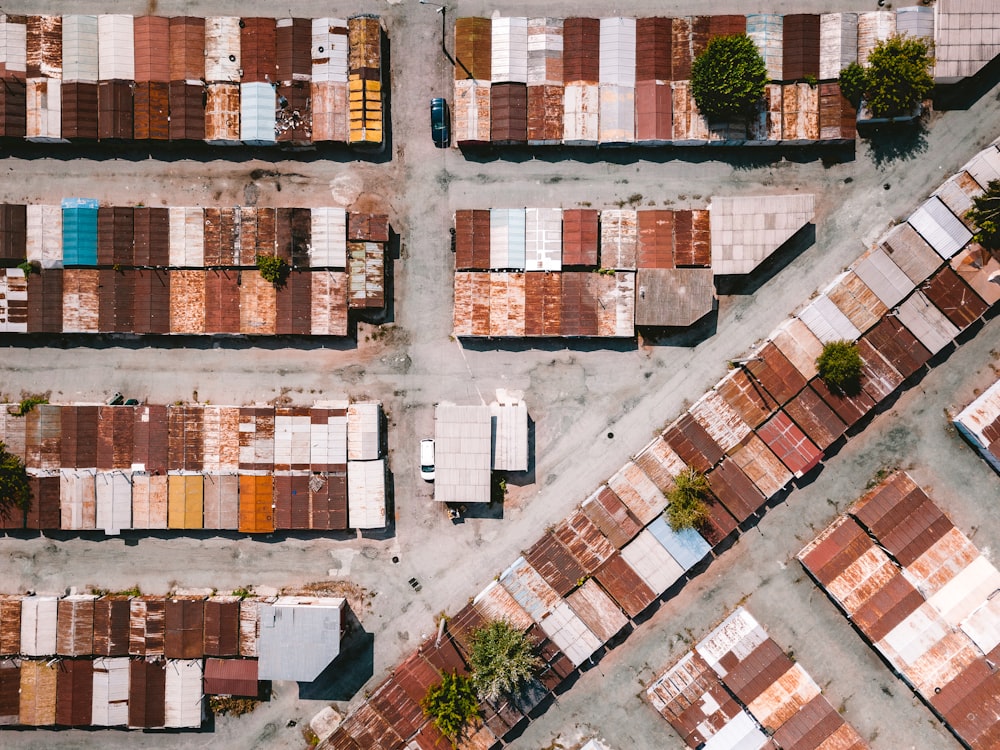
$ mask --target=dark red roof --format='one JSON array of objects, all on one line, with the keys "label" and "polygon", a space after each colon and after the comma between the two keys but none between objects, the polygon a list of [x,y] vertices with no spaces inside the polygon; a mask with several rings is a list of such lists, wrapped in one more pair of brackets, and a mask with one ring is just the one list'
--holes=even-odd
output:
[{"label": "dark red roof", "polygon": [[254,659],[232,659],[206,658],[205,662],[204,683],[204,690],[207,695],[226,695],[256,697],[258,693],[258,661]]}]

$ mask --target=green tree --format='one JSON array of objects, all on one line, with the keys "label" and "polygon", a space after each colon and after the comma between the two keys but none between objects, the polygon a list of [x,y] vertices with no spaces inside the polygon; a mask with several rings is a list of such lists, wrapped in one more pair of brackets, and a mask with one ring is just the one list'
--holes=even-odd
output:
[{"label": "green tree", "polygon": [[534,654],[532,644],[523,631],[502,620],[495,620],[474,632],[471,641],[470,663],[473,685],[480,696],[494,702],[502,696],[515,694],[531,679],[543,662]]},{"label": "green tree", "polygon": [[479,709],[475,691],[469,677],[452,673],[443,675],[441,682],[428,688],[427,692],[421,702],[421,706],[425,715],[431,718],[438,729],[451,740],[453,747],[457,746],[457,740],[470,722],[478,716]]},{"label": "green tree", "polygon": [[845,340],[826,342],[820,355],[816,361],[820,378],[830,386],[841,391],[850,392],[856,391],[859,384],[863,362],[854,343]]},{"label": "green tree", "polygon": [[673,487],[667,495],[668,504],[664,513],[671,528],[675,531],[699,527],[708,519],[707,501],[710,490],[708,482],[704,475],[689,466],[687,469],[675,478]]},{"label": "green tree", "polygon": [[691,90],[700,112],[710,120],[723,120],[747,115],[763,96],[768,78],[766,66],[753,41],[744,34],[716,37],[709,42],[706,48],[693,62],[691,73]]},{"label": "green tree", "polygon": [[1000,249],[1000,180],[991,180],[988,184],[986,191],[973,199],[973,207],[967,211],[966,216],[977,228],[977,232],[972,239],[987,249],[992,250]]},{"label": "green tree", "polygon": [[257,266],[263,279],[277,286],[282,285],[287,278],[290,269],[286,262],[282,259],[276,256],[263,254],[257,256]]},{"label": "green tree", "polygon": [[840,72],[839,81],[840,89],[843,96],[847,98],[854,108],[857,109],[867,89],[867,74],[864,67],[855,61],[851,63]]},{"label": "green tree", "polygon": [[[896,117],[910,114],[914,108],[930,95],[934,86],[930,70],[934,61],[927,43],[924,39],[895,35],[878,43],[869,55],[867,68],[863,70],[863,92],[865,101],[875,117]],[[846,76],[849,91],[844,92],[849,98],[856,93],[859,80],[857,69],[849,66],[841,74],[842,86]]]},{"label": "green tree", "polygon": [[0,441],[0,517],[9,518],[15,509],[25,510],[29,507],[31,496],[30,487],[27,473],[24,465],[20,458],[8,452],[4,443]]}]

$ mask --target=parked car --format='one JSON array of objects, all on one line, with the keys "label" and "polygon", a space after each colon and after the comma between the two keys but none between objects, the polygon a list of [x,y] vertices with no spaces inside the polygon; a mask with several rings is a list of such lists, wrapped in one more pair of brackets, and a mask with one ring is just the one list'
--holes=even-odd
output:
[{"label": "parked car", "polygon": [[428,438],[420,440],[420,468],[421,478],[427,481],[433,481],[435,477],[435,442],[433,438]]},{"label": "parked car", "polygon": [[430,106],[432,137],[436,146],[440,148],[447,148],[450,144],[450,119],[447,101],[443,98],[432,98]]}]

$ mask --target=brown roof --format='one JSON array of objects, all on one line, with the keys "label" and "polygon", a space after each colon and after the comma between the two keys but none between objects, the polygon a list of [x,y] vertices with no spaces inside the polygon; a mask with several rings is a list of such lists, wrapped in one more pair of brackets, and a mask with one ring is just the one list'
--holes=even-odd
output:
[{"label": "brown roof", "polygon": [[128,713],[128,726],[133,727],[146,727],[155,728],[165,726],[165,698],[166,662],[162,660],[150,661],[140,659],[130,661]]},{"label": "brown roof", "polygon": [[586,514],[582,509],[577,509],[553,528],[552,534],[569,552],[579,565],[584,574],[591,574],[615,552],[615,547],[599,528]]},{"label": "brown roof", "polygon": [[788,403],[806,384],[806,380],[788,359],[772,342],[768,342],[746,363],[745,368],[770,394],[778,405]]},{"label": "brown roof", "polygon": [[841,421],[830,407],[826,405],[817,393],[810,388],[806,388],[786,405],[784,410],[820,450],[824,450],[836,441],[846,431],[846,425]]},{"label": "brown roof", "polygon": [[617,553],[608,559],[593,576],[601,585],[618,603],[629,616],[635,618],[657,598],[655,594],[629,564]]},{"label": "brown roof", "polygon": [[930,358],[930,352],[894,317],[887,317],[861,338],[872,345],[906,379],[926,363]]},{"label": "brown roof", "polygon": [[115,595],[103,597],[94,602],[94,625],[93,654],[101,656],[127,656],[129,652],[130,609],[128,597]]},{"label": "brown roof", "polygon": [[584,574],[583,569],[565,546],[554,536],[550,533],[546,533],[524,553],[526,561],[538,572],[545,581],[557,591],[560,596],[564,596],[575,587]]},{"label": "brown roof", "polygon": [[619,549],[629,542],[642,529],[642,525],[614,492],[608,487],[604,485],[582,504],[581,509],[592,523],[604,534],[615,547]]},{"label": "brown roof", "polygon": [[765,501],[764,497],[739,466],[732,458],[727,457],[714,469],[706,476],[714,494],[734,517],[741,523],[758,511]]},{"label": "brown roof", "polygon": [[89,659],[62,659],[58,663],[56,702],[56,723],[65,726],[86,726],[92,722],[93,676],[93,661]]},{"label": "brown roof", "polygon": [[599,237],[598,220],[599,211],[592,209],[564,209],[563,214],[563,256],[562,260],[563,266],[583,265],[592,266],[597,266]]},{"label": "brown roof", "polygon": [[665,431],[663,435],[665,441],[677,454],[686,463],[698,471],[706,472],[724,456],[724,451],[709,435],[705,429],[694,418],[690,413],[685,412],[674,424]]},{"label": "brown roof", "polygon": [[214,656],[238,656],[239,626],[239,601],[234,598],[230,600],[207,600],[204,605],[204,654]]},{"label": "brown roof", "polygon": [[979,318],[990,308],[949,266],[945,266],[921,287],[928,299],[957,327],[962,330]]},{"label": "brown roof", "polygon": [[205,658],[204,685],[205,693],[211,695],[227,695],[256,697],[258,693],[258,663],[256,659],[231,659]]}]

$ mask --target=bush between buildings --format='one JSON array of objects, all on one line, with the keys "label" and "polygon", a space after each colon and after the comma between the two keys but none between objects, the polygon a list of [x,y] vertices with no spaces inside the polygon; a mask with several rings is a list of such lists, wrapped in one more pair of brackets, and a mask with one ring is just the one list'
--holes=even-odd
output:
[{"label": "bush between buildings", "polygon": [[700,112],[710,120],[718,121],[746,116],[763,96],[768,78],[765,64],[753,41],[745,34],[715,37],[708,44],[706,48],[693,62],[691,72],[691,91]]},{"label": "bush between buildings", "polygon": [[30,485],[25,467],[20,458],[8,452],[4,443],[0,441],[0,518],[7,519],[15,509],[27,510],[29,506],[31,497]]},{"label": "bush between buildings", "polygon": [[830,387],[853,395],[858,390],[863,363],[854,343],[846,340],[827,342],[816,362],[820,378]]},{"label": "bush between buildings", "polygon": [[495,701],[504,696],[514,695],[529,682],[543,663],[535,654],[531,643],[523,631],[502,620],[495,620],[472,633],[470,659],[473,685],[480,696],[486,700]]},{"label": "bush between buildings", "polygon": [[211,696],[209,699],[209,705],[214,715],[232,715],[238,717],[253,712],[261,702],[257,699],[244,697],[222,696]]},{"label": "bush between buildings", "polygon": [[867,68],[854,62],[841,72],[840,83],[842,92],[856,107],[863,98],[873,116],[890,118],[910,114],[933,90],[934,85],[930,70],[934,61],[928,44],[924,39],[895,35],[878,43],[869,55]]},{"label": "bush between buildings", "polygon": [[973,207],[966,213],[966,217],[978,228],[973,240],[987,249],[992,250],[1000,249],[1000,180],[991,180],[988,184],[986,191],[973,199]]},{"label": "bush between buildings", "polygon": [[676,477],[674,487],[667,495],[668,504],[664,513],[670,527],[675,531],[700,527],[708,519],[708,511],[706,503],[709,491],[708,481],[702,473],[690,467]]},{"label": "bush between buildings", "polygon": [[424,714],[432,719],[435,725],[451,742],[453,747],[457,747],[459,739],[467,727],[480,714],[475,690],[469,677],[452,673],[443,675],[441,682],[429,687],[421,703]]},{"label": "bush between buildings", "polygon": [[277,286],[283,285],[289,273],[289,267],[285,261],[277,256],[269,255],[257,255],[257,267],[260,272],[263,279]]}]

